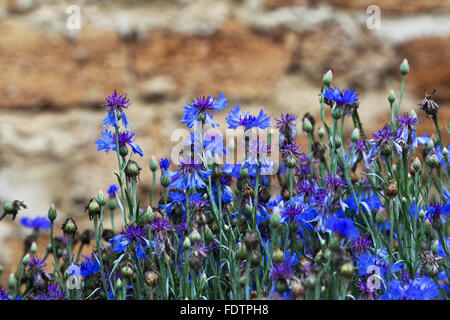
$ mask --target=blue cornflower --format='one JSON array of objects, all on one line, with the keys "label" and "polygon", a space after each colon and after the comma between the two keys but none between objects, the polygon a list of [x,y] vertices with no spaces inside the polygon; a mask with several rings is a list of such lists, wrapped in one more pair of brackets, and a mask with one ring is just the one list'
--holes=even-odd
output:
[{"label": "blue cornflower", "polygon": [[149,240],[147,239],[148,233],[146,229],[140,226],[134,225],[130,225],[118,235],[110,239],[109,241],[113,246],[113,250],[117,252],[127,252],[128,245],[132,244],[135,248],[136,257],[139,259],[146,258],[145,249],[149,248],[150,244]]},{"label": "blue cornflower", "polygon": [[328,88],[326,90],[324,94],[323,95],[328,101],[332,101],[336,103],[337,106],[351,105],[356,102],[358,101],[358,99],[357,95],[353,90],[349,89],[348,89],[344,91],[336,87],[334,89]]},{"label": "blue cornflower", "polygon": [[297,221],[300,227],[299,231],[302,235],[302,229],[305,228],[309,230],[312,230],[311,222],[316,218],[316,212],[315,208],[305,203],[303,196],[297,195],[292,198],[292,199],[285,202],[280,208],[281,221],[287,223],[291,221]]},{"label": "blue cornflower", "polygon": [[436,298],[439,294],[439,285],[430,278],[426,276],[418,277],[413,280],[410,280],[407,282],[400,281],[396,279],[392,279],[388,284],[388,288],[386,294],[380,297],[383,300],[430,300]]},{"label": "blue cornflower", "polygon": [[433,139],[430,137],[428,137],[427,133],[424,133],[422,137],[417,137],[416,139],[418,144],[422,144],[426,145]]},{"label": "blue cornflower", "polygon": [[441,204],[438,200],[437,202],[429,203],[431,204],[427,205],[426,216],[430,221],[436,221],[441,220],[445,223],[446,222],[446,218],[445,217],[449,215],[450,211],[450,202],[444,203]]},{"label": "blue cornflower", "polygon": [[[106,129],[101,134],[101,138],[96,141],[97,146],[97,150],[104,150],[107,154],[110,150],[112,151],[116,151],[116,134]],[[133,152],[143,156],[143,152],[139,145],[134,142],[135,138],[135,134],[131,131],[127,130],[128,131],[120,132],[118,136],[118,140],[119,148],[128,145],[131,147]]]},{"label": "blue cornflower", "polygon": [[12,299],[12,295],[11,295],[5,290],[0,287],[0,301],[3,300],[10,300]]},{"label": "blue cornflower", "polygon": [[[443,152],[440,145],[437,145],[435,149],[436,156],[437,156],[442,168],[445,168],[444,172],[447,172],[447,168],[445,160],[443,153]],[[447,146],[447,150],[448,148],[449,150],[450,146]]]},{"label": "blue cornflower", "polygon": [[169,187],[174,189],[183,191],[187,189],[202,189],[207,186],[204,180],[208,178],[212,173],[212,169],[205,169],[202,164],[195,163],[194,158],[187,159],[181,157],[178,171],[171,172],[167,171],[166,175],[167,174],[172,180]]},{"label": "blue cornflower", "polygon": [[[389,266],[388,257],[385,253],[385,249],[379,251],[377,255],[369,253],[364,254],[356,256],[357,262],[358,276],[367,276],[371,275],[374,270],[379,270],[379,275],[386,278],[389,271]],[[396,273],[403,270],[403,265],[397,262],[391,264],[391,273]]]},{"label": "blue cornflower", "polygon": [[199,117],[201,114],[205,115],[205,121],[214,127],[219,124],[212,122],[213,116],[212,111],[216,112],[221,110],[228,105],[227,99],[222,92],[217,100],[212,95],[209,97],[200,97],[195,99],[189,104],[184,106],[184,115],[180,122],[184,123],[188,128],[192,128],[195,122],[198,121]]},{"label": "blue cornflower", "polygon": [[127,128],[129,124],[127,117],[123,109],[127,109],[130,105],[127,94],[120,95],[116,89],[111,96],[107,96],[106,99],[107,103],[103,105],[109,108],[107,115],[104,120],[103,126],[108,126],[115,127],[119,125],[120,118],[124,127]]},{"label": "blue cornflower", "polygon": [[22,217],[20,221],[20,222],[23,226],[27,228],[31,228],[36,230],[43,229],[41,230],[46,230],[50,229],[51,225],[51,224],[50,220],[46,217],[37,217],[33,218],[27,217]]},{"label": "blue cornflower", "polygon": [[[167,203],[166,212],[169,215],[171,215],[173,210],[177,207],[181,209],[182,213],[185,214],[186,212],[185,205],[186,197],[185,193],[174,192],[170,192],[169,197],[169,202]],[[163,209],[164,209],[164,204],[160,204],[159,207]]]},{"label": "blue cornflower", "polygon": [[90,275],[94,274],[100,270],[100,266],[98,260],[93,256],[90,257],[90,258],[82,262],[80,266],[80,271],[81,275],[85,278]]},{"label": "blue cornflower", "polygon": [[116,193],[119,189],[119,188],[116,184],[112,184],[112,186],[111,184],[107,190],[107,193],[110,198],[114,198]]},{"label": "blue cornflower", "polygon": [[367,164],[370,164],[373,160],[375,158],[381,153],[384,148],[393,145],[397,153],[401,156],[402,150],[400,145],[395,141],[396,133],[390,128],[388,124],[384,124],[386,125],[376,133],[373,134],[374,139],[370,140],[373,145],[370,150],[366,160]]},{"label": "blue cornflower", "polygon": [[250,129],[255,127],[263,129],[270,127],[270,117],[261,110],[259,114],[255,117],[248,112],[240,114],[240,108],[238,104],[237,106],[228,113],[228,117],[225,119],[228,124],[230,129],[235,129],[242,126],[245,130]]},{"label": "blue cornflower", "polygon": [[376,212],[381,206],[381,202],[379,198],[376,194],[372,193],[371,195],[367,196],[361,196],[361,194],[357,194],[357,199],[353,196],[352,195],[348,197],[348,199],[344,201],[350,210],[356,213],[358,212],[358,202],[360,203],[361,207],[361,209],[365,212],[367,212],[367,207],[369,208],[371,212]]},{"label": "blue cornflower", "polygon": [[169,169],[171,162],[172,161],[170,161],[166,158],[161,158],[160,162],[159,163],[160,169],[162,173],[163,173]]},{"label": "blue cornflower", "polygon": [[327,228],[332,231],[336,233],[337,235],[341,237],[345,237],[349,239],[355,239],[359,237],[359,231],[356,227],[353,222],[350,218],[339,218],[335,215],[333,215],[328,217],[327,222]]}]

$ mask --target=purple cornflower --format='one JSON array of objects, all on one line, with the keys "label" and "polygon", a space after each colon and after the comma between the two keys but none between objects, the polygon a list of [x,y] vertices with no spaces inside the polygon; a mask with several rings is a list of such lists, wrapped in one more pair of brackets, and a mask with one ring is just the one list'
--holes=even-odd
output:
[{"label": "purple cornflower", "polygon": [[339,192],[340,188],[346,187],[347,185],[346,181],[345,181],[340,177],[337,175],[334,176],[328,173],[327,177],[323,178],[324,185],[326,190],[331,194],[336,194]]},{"label": "purple cornflower", "polygon": [[359,237],[359,231],[354,224],[352,219],[348,218],[338,218],[337,216],[333,215],[329,217],[328,217],[326,226],[330,230],[334,232],[340,237],[345,237],[349,239],[354,239]]},{"label": "purple cornflower", "polygon": [[317,185],[311,183],[305,180],[299,183],[296,188],[298,194],[303,195],[304,198],[310,199],[314,197],[314,195],[316,192]]},{"label": "purple cornflower", "polygon": [[431,221],[432,221],[436,222],[440,220],[444,222],[445,224],[445,218],[442,216],[447,216],[450,212],[450,203],[441,204],[438,200],[437,202],[430,203],[427,207],[427,218]]},{"label": "purple cornflower", "polygon": [[381,153],[384,148],[392,144],[396,150],[398,154],[402,154],[402,148],[398,143],[394,141],[396,134],[394,131],[392,131],[388,124],[384,124],[386,125],[376,133],[373,134],[374,139],[370,141],[373,145],[369,152],[367,159],[367,163],[371,163],[375,157],[376,157]]},{"label": "purple cornflower", "polygon": [[191,255],[200,256],[204,258],[207,258],[208,256],[209,247],[203,247],[200,242],[195,242],[193,246],[193,251],[192,249]]},{"label": "purple cornflower", "polygon": [[64,292],[59,286],[58,284],[49,284],[46,290],[39,290],[35,299],[38,300],[65,300],[66,296]]},{"label": "purple cornflower", "polygon": [[112,184],[107,190],[107,195],[108,193],[109,198],[115,198],[115,196],[116,192],[120,189],[119,188],[116,184]]},{"label": "purple cornflower", "polygon": [[297,195],[290,200],[285,202],[283,206],[280,207],[280,214],[283,222],[288,222],[295,221],[299,222],[301,228],[305,227],[306,229],[312,229],[311,221],[313,221],[316,215],[315,213],[315,209],[304,202],[303,196]]},{"label": "purple cornflower", "polygon": [[115,127],[119,125],[120,118],[124,127],[127,128],[129,124],[127,117],[124,111],[126,109],[131,105],[126,94],[120,95],[116,89],[111,96],[107,96],[106,99],[107,103],[103,105],[109,108],[106,116],[103,123],[103,126],[108,126]]},{"label": "purple cornflower", "polygon": [[190,207],[200,210],[209,207],[209,201],[206,199],[202,197],[204,196],[200,193],[190,195],[189,202]]},{"label": "purple cornflower", "polygon": [[351,247],[355,252],[355,253],[359,255],[363,254],[368,251],[368,249],[372,247],[373,243],[372,242],[366,234],[364,237],[359,237],[355,239],[353,239],[351,246]]},{"label": "purple cornflower", "polygon": [[283,261],[283,262],[275,264],[272,267],[270,276],[272,280],[278,280],[283,279],[281,280],[286,280],[290,278],[294,275],[293,272],[293,260],[288,258]]},{"label": "purple cornflower", "polygon": [[[103,150],[107,153],[110,151],[116,151],[116,134],[106,129],[101,134],[101,138],[96,141],[97,146],[97,150]],[[139,145],[134,142],[135,138],[135,134],[131,131],[127,130],[119,133],[118,137],[118,141],[119,147],[126,147],[127,144],[131,147],[133,152],[139,154],[142,158],[143,152]]]},{"label": "purple cornflower", "polygon": [[280,145],[284,145],[286,143],[293,143],[297,132],[296,131],[296,125],[297,115],[286,113],[288,114],[282,114],[280,119],[275,119],[275,127],[279,129],[280,133],[279,137],[279,141]]},{"label": "purple cornflower", "polygon": [[363,300],[377,300],[379,296],[377,292],[377,286],[368,286],[367,284],[368,280],[363,280],[359,279],[358,281],[357,288],[361,295],[360,299]]},{"label": "purple cornflower", "polygon": [[173,229],[172,225],[170,224],[167,218],[162,218],[153,221],[151,226],[151,230],[155,233],[156,237],[161,241],[162,241],[166,238],[167,234],[167,232],[174,230]]},{"label": "purple cornflower", "polygon": [[45,259],[41,259],[37,256],[36,255],[32,255],[27,266],[27,270],[33,272],[43,271],[47,264],[46,260]]},{"label": "purple cornflower", "polygon": [[399,124],[399,132],[397,137],[397,141],[404,143],[410,147],[407,149],[416,148],[418,143],[417,141],[416,126],[419,120],[415,117],[411,117],[407,112],[402,116],[397,116],[397,120]]},{"label": "purple cornflower", "polygon": [[285,144],[280,148],[280,151],[284,159],[288,159],[291,158],[296,159],[301,156],[300,147],[294,143],[291,144],[289,143]]},{"label": "purple cornflower", "polygon": [[168,170],[166,174],[171,178],[171,182],[169,187],[174,189],[183,191],[187,189],[203,189],[206,185],[204,179],[207,179],[212,173],[211,169],[206,170],[202,164],[195,163],[194,158],[181,158],[178,171],[170,172]]},{"label": "purple cornflower", "polygon": [[50,220],[46,217],[37,217],[33,218],[27,217],[21,217],[20,222],[23,226],[27,228],[31,228],[35,230],[46,230],[50,229],[51,225],[51,224]]},{"label": "purple cornflower", "polygon": [[0,287],[0,301],[3,300],[11,300],[12,298],[12,296],[5,290]]},{"label": "purple cornflower", "polygon": [[212,122],[213,116],[212,111],[216,112],[221,110],[228,105],[227,99],[222,92],[216,101],[212,95],[209,97],[200,97],[196,98],[189,104],[184,106],[184,115],[180,122],[184,123],[189,128],[193,127],[195,122],[199,120],[199,115],[205,115],[205,121],[210,124],[213,128],[219,124]]},{"label": "purple cornflower", "polygon": [[136,257],[139,259],[146,258],[145,251],[150,245],[149,241],[146,237],[148,236],[148,232],[144,227],[136,225],[130,225],[118,235],[110,239],[109,241],[113,246],[113,250],[117,252],[126,252],[129,244],[134,244],[135,248]]},{"label": "purple cornflower", "polygon": [[160,169],[162,173],[163,173],[169,169],[171,162],[166,158],[161,158],[160,162],[159,163]]},{"label": "purple cornflower", "polygon": [[228,113],[228,117],[225,119],[228,124],[230,129],[235,129],[242,126],[245,130],[250,129],[255,127],[263,129],[270,127],[270,117],[261,110],[259,114],[256,117],[247,112],[240,114],[240,108],[238,104],[237,106]]}]

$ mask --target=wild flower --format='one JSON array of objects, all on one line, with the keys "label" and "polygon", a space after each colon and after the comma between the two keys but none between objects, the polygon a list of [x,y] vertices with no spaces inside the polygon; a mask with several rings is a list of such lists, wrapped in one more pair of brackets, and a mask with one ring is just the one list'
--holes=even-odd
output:
[{"label": "wild flower", "polygon": [[[118,139],[119,151],[120,153],[120,148],[127,147],[125,146],[129,145],[134,153],[139,154],[142,158],[143,152],[139,145],[134,142],[135,138],[135,134],[131,131],[127,130],[119,133],[117,139]],[[106,129],[101,134],[101,138],[96,141],[97,146],[97,150],[103,150],[107,153],[110,151],[117,151],[116,144],[116,134]]]},{"label": "wild flower", "polygon": [[[180,122],[184,123],[189,128],[193,128],[195,121],[203,121],[209,124],[213,127],[217,126],[218,124],[213,122],[213,115],[211,111],[220,111],[228,105],[227,99],[223,92],[219,95],[218,99],[214,99],[213,94],[209,97],[199,97],[193,100],[191,103],[184,106],[184,115]],[[199,117],[205,117],[203,119]]]},{"label": "wild flower", "polygon": [[124,127],[127,128],[129,125],[128,119],[125,113],[124,109],[128,109],[130,107],[130,103],[128,98],[126,94],[119,94],[116,89],[112,95],[106,97],[107,104],[102,105],[107,107],[107,114],[103,122],[103,126],[115,127],[119,125],[119,121],[121,120]]},{"label": "wild flower", "polygon": [[249,112],[241,113],[241,110],[239,106],[237,106],[229,112],[226,121],[228,124],[230,129],[236,129],[239,127],[243,127],[244,131],[252,128],[256,128],[265,129],[270,127],[270,117],[261,110],[257,116],[252,116]]}]

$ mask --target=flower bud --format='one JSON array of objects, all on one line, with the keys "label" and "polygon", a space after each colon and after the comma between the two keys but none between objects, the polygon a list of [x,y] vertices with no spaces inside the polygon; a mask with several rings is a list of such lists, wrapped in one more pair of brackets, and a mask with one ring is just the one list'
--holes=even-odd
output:
[{"label": "flower bud", "polygon": [[431,245],[431,249],[434,254],[436,254],[438,250],[438,246],[439,242],[437,241],[433,241]]},{"label": "flower bud", "polygon": [[384,223],[385,223],[386,219],[385,213],[380,210],[376,213],[376,215],[375,219],[377,224],[380,225]]},{"label": "flower bud", "polygon": [[189,235],[189,240],[193,243],[201,241],[201,236],[199,232],[198,232],[196,228],[195,227]]},{"label": "flower bud", "polygon": [[185,237],[184,241],[183,242],[183,247],[185,250],[189,250],[191,247],[191,242],[189,238],[190,237]]},{"label": "flower bud", "polygon": [[413,168],[414,173],[419,173],[421,170],[421,164],[420,160],[416,157],[413,161],[411,165],[412,170]]},{"label": "flower bud", "polygon": [[236,257],[241,260],[245,259],[246,255],[247,257],[248,251],[245,245],[241,245],[236,252]]},{"label": "flower bud", "polygon": [[282,294],[289,289],[288,285],[284,279],[278,279],[276,283],[275,289],[279,292],[278,293]]},{"label": "flower bud", "polygon": [[115,287],[116,289],[117,290],[119,291],[122,290],[123,286],[123,283],[120,278],[116,281]]},{"label": "flower bud", "polygon": [[97,201],[100,206],[104,206],[106,203],[106,198],[102,191],[100,190],[98,195],[97,197]]},{"label": "flower bud", "polygon": [[386,144],[388,145],[385,145],[381,152],[383,156],[387,157],[391,155],[392,153],[392,146],[390,144]]},{"label": "flower bud", "polygon": [[342,108],[338,106],[334,106],[331,111],[331,116],[334,117],[332,118],[337,120],[341,118],[342,118],[343,114],[343,112]]},{"label": "flower bud", "polygon": [[434,152],[431,152],[426,158],[426,163],[430,168],[434,168],[438,166],[439,162],[439,160],[437,156]]},{"label": "flower bud", "polygon": [[305,118],[303,121],[303,130],[308,133],[311,133],[313,129],[313,128],[312,124],[308,118]]},{"label": "flower bud", "polygon": [[261,254],[259,252],[255,251],[250,255],[250,262],[253,267],[254,265],[254,267],[259,265],[261,261]]},{"label": "flower bud", "polygon": [[120,271],[121,276],[128,279],[132,278],[134,274],[134,270],[129,266],[128,265],[123,267],[122,267]]},{"label": "flower bud", "polygon": [[12,273],[11,273],[8,278],[7,284],[8,286],[9,291],[14,291],[15,287],[16,287],[17,281],[14,274]]},{"label": "flower bud", "polygon": [[210,242],[211,241],[215,238],[214,237],[213,233],[210,228],[206,225],[205,228],[205,239]]},{"label": "flower bud", "polygon": [[107,202],[107,206],[111,211],[116,209],[117,205],[117,203],[115,199],[111,198],[112,199],[108,199]]},{"label": "flower bud", "polygon": [[159,281],[160,276],[159,275],[156,271],[151,270],[146,272],[145,273],[144,277],[147,284],[151,287],[155,287]]},{"label": "flower bud", "polygon": [[4,212],[8,214],[12,213],[14,211],[14,207],[12,203],[8,202],[4,204]]},{"label": "flower bud", "polygon": [[402,75],[406,75],[409,72],[410,68],[409,64],[407,60],[408,59],[404,59],[401,64],[400,67],[400,72]]},{"label": "flower bud", "polygon": [[22,262],[23,266],[25,266],[29,264],[30,258],[30,254],[28,253],[23,257]]},{"label": "flower bud", "polygon": [[425,210],[421,209],[423,210],[420,210],[419,214],[419,218],[422,220],[425,219],[426,215],[426,214]]},{"label": "flower bud", "polygon": [[139,176],[141,168],[138,165],[135,161],[131,160],[130,160],[126,166],[125,169],[125,173],[128,178],[135,178],[138,176]]},{"label": "flower bud", "polygon": [[388,98],[388,100],[391,104],[395,102],[396,98],[396,95],[394,91],[392,89],[389,93]]},{"label": "flower bud", "polygon": [[76,223],[75,222],[72,218],[68,218],[63,224],[62,226],[62,230],[65,237],[71,236],[71,237],[75,236],[77,229]]},{"label": "flower bud", "polygon": [[272,258],[274,262],[283,262],[285,258],[285,255],[283,251],[279,248],[275,248],[275,249],[272,255]]},{"label": "flower bud", "polygon": [[352,131],[351,136],[352,143],[353,141],[354,143],[360,140],[360,130],[357,128],[356,128]]},{"label": "flower bud", "polygon": [[272,227],[275,228],[279,228],[280,224],[281,217],[279,212],[277,211],[279,210],[275,210],[271,215],[270,218],[270,222]]},{"label": "flower bud", "polygon": [[325,130],[321,127],[318,129],[318,134],[319,138],[323,138],[325,134]]},{"label": "flower bud", "polygon": [[33,255],[37,253],[37,246],[36,242],[33,242],[30,247],[29,252]]},{"label": "flower bud", "polygon": [[120,146],[119,147],[119,155],[123,158],[125,158],[126,157],[128,153],[128,149],[126,145],[122,145]]},{"label": "flower bud", "polygon": [[334,140],[334,146],[337,150],[338,149],[342,146],[342,141],[339,135],[337,134],[336,133]]},{"label": "flower bud", "polygon": [[340,274],[344,277],[350,279],[353,277],[354,271],[354,267],[352,262],[347,262],[342,265],[340,269]]},{"label": "flower bud", "polygon": [[169,176],[165,175],[167,174],[162,174],[160,178],[160,182],[163,187],[166,188],[170,185],[170,180]]},{"label": "flower bud", "polygon": [[149,205],[144,213],[145,219],[148,222],[153,222],[155,218],[155,214],[150,206]]},{"label": "flower bud", "polygon": [[398,189],[397,184],[395,180],[394,181],[393,179],[387,187],[385,191],[386,195],[391,198],[394,198],[398,193]]},{"label": "flower bud", "polygon": [[333,71],[329,70],[323,75],[323,84],[326,86],[330,86],[332,82],[333,78],[332,72]]},{"label": "flower bud", "polygon": [[95,217],[100,215],[101,211],[101,207],[97,200],[93,198],[92,198],[89,203],[85,210],[87,210],[89,215],[89,219],[91,220]]},{"label": "flower bud", "polygon": [[150,159],[149,167],[152,172],[155,172],[157,170],[158,166],[158,164],[154,157],[152,155],[151,161]]},{"label": "flower bud", "polygon": [[48,212],[48,218],[52,223],[56,218],[57,216],[57,212],[54,205],[52,204],[49,209]]},{"label": "flower bud", "polygon": [[292,157],[288,157],[286,160],[286,167],[290,169],[295,168],[297,164],[297,163],[296,159]]},{"label": "flower bud", "polygon": [[427,144],[427,150],[430,151],[430,150],[434,149],[435,145],[433,140],[431,138],[430,140]]}]

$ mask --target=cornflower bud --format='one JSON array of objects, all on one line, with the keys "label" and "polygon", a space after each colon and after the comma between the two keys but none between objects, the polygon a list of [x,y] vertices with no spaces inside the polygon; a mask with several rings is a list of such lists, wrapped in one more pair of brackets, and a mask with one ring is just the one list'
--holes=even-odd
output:
[{"label": "cornflower bud", "polygon": [[170,185],[170,179],[166,174],[162,174],[160,178],[160,182],[163,187],[166,188]]},{"label": "cornflower bud", "polygon": [[427,144],[427,150],[429,151],[435,148],[435,145],[433,140],[431,138],[430,140]]},{"label": "cornflower bud", "polygon": [[270,222],[272,227],[277,229],[278,227],[279,229],[281,217],[279,212],[277,211],[279,210],[275,210],[271,215],[270,218]]},{"label": "cornflower bud", "polygon": [[411,167],[412,168],[414,173],[419,173],[421,170],[421,165],[420,160],[416,157],[413,161]]},{"label": "cornflower bud", "polygon": [[391,104],[395,102],[396,98],[396,96],[395,92],[391,89],[391,91],[390,91],[388,96],[388,100]]},{"label": "cornflower bud", "polygon": [[336,133],[334,140],[334,145],[336,149],[339,149],[342,145],[342,141],[339,135],[337,134]]},{"label": "cornflower bud", "polygon": [[134,274],[134,270],[129,266],[127,265],[123,267],[122,267],[120,271],[121,276],[128,279],[132,278]]},{"label": "cornflower bud", "polygon": [[188,235],[190,241],[194,243],[197,242],[201,241],[201,236],[199,232],[198,232],[196,228],[193,228],[192,232]]},{"label": "cornflower bud", "polygon": [[400,72],[402,75],[406,75],[409,72],[410,68],[409,64],[407,60],[408,59],[404,59],[401,64],[400,67]]},{"label": "cornflower bud", "polygon": [[353,142],[355,143],[360,140],[360,132],[358,128],[356,128],[352,131],[351,136],[352,143]]},{"label": "cornflower bud", "polygon": [[292,157],[288,157],[286,160],[286,167],[291,169],[296,167],[297,163],[296,159]]},{"label": "cornflower bud", "polygon": [[313,131],[313,127],[309,119],[307,118],[306,117],[303,121],[303,130],[308,133],[311,133]]},{"label": "cornflower bud", "polygon": [[11,273],[8,278],[7,284],[8,286],[9,291],[13,291],[15,289],[17,282],[17,281],[14,274],[12,273]]},{"label": "cornflower bud", "polygon": [[183,242],[183,247],[185,250],[189,250],[191,247],[191,242],[189,238],[190,237],[185,237],[184,241]]},{"label": "cornflower bud", "polygon": [[122,290],[123,286],[123,283],[120,278],[116,281],[116,283],[115,287],[118,291]]},{"label": "cornflower bud", "polygon": [[340,274],[344,277],[350,279],[353,277],[354,271],[354,267],[352,262],[347,262],[342,265],[340,269]]},{"label": "cornflower bud", "polygon": [[119,155],[123,158],[125,158],[126,157],[128,153],[128,149],[126,145],[122,145],[120,146],[119,147]]},{"label": "cornflower bud", "polygon": [[30,247],[29,252],[34,255],[35,254],[37,253],[37,246],[36,242],[33,242]]},{"label": "cornflower bud", "polygon": [[342,108],[338,106],[334,106],[331,111],[331,116],[334,117],[332,118],[337,120],[341,118],[342,118],[343,114],[343,112]]},{"label": "cornflower bud", "polygon": [[23,266],[25,266],[29,264],[30,258],[30,254],[28,253],[23,257],[22,262]]},{"label": "cornflower bud", "polygon": [[100,206],[104,206],[106,203],[106,198],[102,191],[100,190],[98,195],[97,197],[97,201]]},{"label": "cornflower bud", "polygon": [[114,211],[117,206],[117,203],[115,199],[111,198],[112,199],[108,199],[107,202],[107,207],[112,211],[113,209]]},{"label": "cornflower bud", "polygon": [[149,167],[152,172],[155,172],[157,170],[158,166],[158,164],[154,157],[152,155],[151,161],[150,159]]},{"label": "cornflower bud", "polygon": [[214,237],[213,233],[210,228],[206,225],[205,228],[205,239],[210,242],[211,241],[215,238]]},{"label": "cornflower bud", "polygon": [[434,168],[438,166],[439,162],[439,160],[433,149],[432,153],[431,151],[426,158],[426,163],[430,168]]},{"label": "cornflower bud", "polygon": [[68,218],[63,224],[62,226],[62,230],[65,237],[71,236],[71,237],[75,236],[77,229],[76,223],[75,222],[72,218]]},{"label": "cornflower bud", "polygon": [[426,215],[426,213],[422,208],[422,211],[421,209],[419,213],[419,217],[421,220],[425,219]]},{"label": "cornflower bud", "polygon": [[325,130],[321,127],[318,129],[318,134],[319,138],[323,138],[325,134]]},{"label": "cornflower bud", "polygon": [[85,209],[86,212],[86,210],[88,211],[89,219],[92,220],[95,216],[99,216],[101,212],[101,206],[95,198],[92,198],[89,203]]},{"label": "cornflower bud", "polygon": [[243,260],[246,256],[247,258],[248,252],[248,251],[245,245],[241,245],[236,252],[236,257],[241,260]]},{"label": "cornflower bud", "polygon": [[48,212],[48,219],[53,222],[56,218],[57,216],[57,212],[54,205],[52,204],[49,209]]},{"label": "cornflower bud", "polygon": [[285,255],[283,251],[278,247],[276,247],[272,255],[272,257],[273,261],[278,262],[283,262],[285,258]]},{"label": "cornflower bud", "polygon": [[138,165],[135,161],[131,160],[130,160],[126,166],[125,169],[125,173],[128,179],[133,179],[139,176],[141,168]]},{"label": "cornflower bud", "polygon": [[330,86],[332,82],[333,78],[332,72],[333,71],[329,70],[323,75],[323,84],[326,86]]},{"label": "cornflower bud", "polygon": [[381,210],[379,210],[376,214],[376,215],[375,219],[377,224],[379,225],[383,224],[386,220],[386,217],[383,211]]}]

